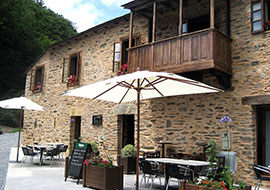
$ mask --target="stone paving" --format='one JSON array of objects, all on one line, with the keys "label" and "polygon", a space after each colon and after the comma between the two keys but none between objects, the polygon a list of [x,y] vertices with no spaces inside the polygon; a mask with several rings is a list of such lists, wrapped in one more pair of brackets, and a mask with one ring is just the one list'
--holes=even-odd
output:
[{"label": "stone paving", "polygon": [[[39,157],[35,157],[32,165],[29,161],[23,164],[15,162],[16,156],[16,147],[12,147],[10,153],[10,158],[11,162],[9,164],[6,183],[5,190],[43,190],[41,189],[51,190],[66,189],[64,190],[88,189],[92,188],[84,188],[83,189],[81,179],[79,185],[76,184],[77,180],[74,180],[69,177],[65,183],[64,179],[64,162],[58,161],[54,162],[52,166],[48,163],[47,165],[40,166],[38,165],[39,161]],[[133,173],[133,175],[124,175],[124,190],[131,190],[135,189],[135,181],[136,177]],[[164,187],[159,186],[159,180],[156,178],[153,189],[164,189]],[[150,189],[150,185],[143,185],[139,190],[145,190]],[[20,152],[20,161],[22,158],[23,154]],[[164,178],[162,182],[164,185]],[[141,180],[142,175],[140,175]]]}]

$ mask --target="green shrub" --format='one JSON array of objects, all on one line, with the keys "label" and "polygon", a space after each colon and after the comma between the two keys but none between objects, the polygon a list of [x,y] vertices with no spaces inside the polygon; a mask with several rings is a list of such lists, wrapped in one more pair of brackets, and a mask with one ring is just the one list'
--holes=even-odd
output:
[{"label": "green shrub", "polygon": [[5,125],[11,127],[18,127],[19,125],[20,117],[19,119],[20,115],[20,110],[14,110],[0,109],[0,124]]},{"label": "green shrub", "polygon": [[92,150],[96,155],[99,151],[98,146],[95,142],[90,142],[89,144],[91,145]]},{"label": "green shrub", "polygon": [[123,158],[132,157],[136,157],[137,150],[136,149],[133,145],[129,144],[127,145],[121,150],[122,156]]}]

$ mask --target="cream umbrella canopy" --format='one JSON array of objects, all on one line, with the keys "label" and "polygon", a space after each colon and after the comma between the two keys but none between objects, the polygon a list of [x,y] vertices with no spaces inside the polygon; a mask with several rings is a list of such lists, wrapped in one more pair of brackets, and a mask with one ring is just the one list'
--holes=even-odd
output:
[{"label": "cream umbrella canopy", "polygon": [[64,95],[81,97],[93,99],[96,99],[118,103],[133,101],[137,101],[137,155],[136,178],[136,189],[139,189],[139,161],[140,139],[140,101],[146,99],[165,97],[172,96],[206,93],[221,92],[222,90],[210,86],[197,81],[192,80],[172,73],[159,72],[143,71],[138,71],[136,72],[116,77],[92,84],[80,87],[79,88],[67,91]]},{"label": "cream umbrella canopy", "polygon": [[13,98],[1,101],[0,102],[0,107],[6,109],[20,109],[20,117],[19,130],[18,141],[17,152],[17,156],[16,161],[18,162],[19,155],[20,139],[22,123],[23,111],[24,109],[29,110],[33,110],[44,111],[43,107],[42,107],[29,99],[28,99],[25,97],[16,97],[18,98]]}]

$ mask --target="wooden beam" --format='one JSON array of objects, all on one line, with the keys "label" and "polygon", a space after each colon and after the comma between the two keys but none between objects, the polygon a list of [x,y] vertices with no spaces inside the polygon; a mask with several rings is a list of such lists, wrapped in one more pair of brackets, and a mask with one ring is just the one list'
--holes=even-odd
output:
[{"label": "wooden beam", "polygon": [[133,47],[132,46],[132,42],[133,32],[133,12],[131,9],[130,15],[130,19],[129,34],[129,48]]},{"label": "wooden beam", "polygon": [[156,28],[155,30],[156,24],[156,2],[154,2],[153,5],[153,20],[152,35],[152,42],[155,42],[155,32]]},{"label": "wooden beam", "polygon": [[270,104],[270,95],[260,95],[256,96],[250,96],[242,97],[242,104],[245,105],[263,105]]},{"label": "wooden beam", "polygon": [[230,0],[226,0],[226,7],[227,11],[226,9],[227,15],[227,36],[230,37],[231,37],[231,22],[230,24],[231,17],[230,2]]},{"label": "wooden beam", "polygon": [[183,19],[183,0],[179,0],[179,35],[182,35]]},{"label": "wooden beam", "polygon": [[215,9],[215,5],[214,0],[210,0],[210,28],[214,28],[214,24],[215,20],[214,22]]}]

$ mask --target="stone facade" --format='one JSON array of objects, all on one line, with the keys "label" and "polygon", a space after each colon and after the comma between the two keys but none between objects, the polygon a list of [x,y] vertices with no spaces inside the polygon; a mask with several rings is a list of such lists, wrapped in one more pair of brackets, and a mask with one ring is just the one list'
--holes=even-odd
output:
[{"label": "stone facade", "polygon": [[[141,150],[157,150],[161,147],[157,144],[160,140],[174,142],[170,147],[184,153],[201,153],[202,149],[199,144],[208,142],[213,138],[221,147],[221,133],[226,130],[219,120],[226,114],[234,120],[230,124],[232,151],[236,152],[237,158],[237,178],[251,184],[255,185],[254,174],[252,165],[256,163],[256,128],[255,107],[242,105],[241,101],[244,96],[269,94],[270,90],[270,31],[255,34],[251,33],[250,13],[251,7],[250,1],[235,0],[231,2],[231,30],[232,66],[233,74],[231,79],[233,88],[232,90],[214,94],[204,94],[172,97],[148,100],[141,103]],[[32,69],[41,65],[45,67],[43,90],[39,93],[32,93],[30,87],[31,69],[27,75],[25,93],[27,97],[45,107],[45,112],[25,111],[24,122],[23,144],[31,144],[35,142],[62,142],[71,146],[72,142],[70,123],[70,116],[81,116],[81,134],[86,142],[94,141],[100,144],[104,143],[108,148],[115,159],[120,150],[120,137],[121,130],[118,124],[118,114],[136,114],[135,104],[123,106],[119,108],[117,104],[81,98],[69,97],[60,94],[75,87],[67,87],[67,84],[62,82],[63,58],[77,52],[81,52],[82,63],[81,67],[80,86],[111,78],[117,74],[112,72],[113,44],[128,36],[129,26],[129,15],[108,22],[68,40],[50,47],[46,52],[35,64]],[[157,40],[177,35],[177,9],[165,15],[158,15]],[[148,23],[147,19],[135,13],[134,26],[134,34],[140,34],[142,44],[148,43]],[[222,7],[225,1],[217,0],[217,12],[215,16],[220,19],[220,29],[226,33],[226,13]],[[186,10],[193,4],[199,5],[197,0],[187,1],[192,4],[184,8],[184,18],[190,18],[189,14],[198,14],[198,7],[194,6],[194,12]],[[216,79],[208,74],[203,74],[203,82],[213,85],[218,86]],[[92,125],[92,115],[103,115],[103,126]],[[270,183],[263,182],[264,188],[270,188]],[[202,0],[200,6],[207,7],[206,1]],[[100,146],[103,155],[102,146]]]}]

